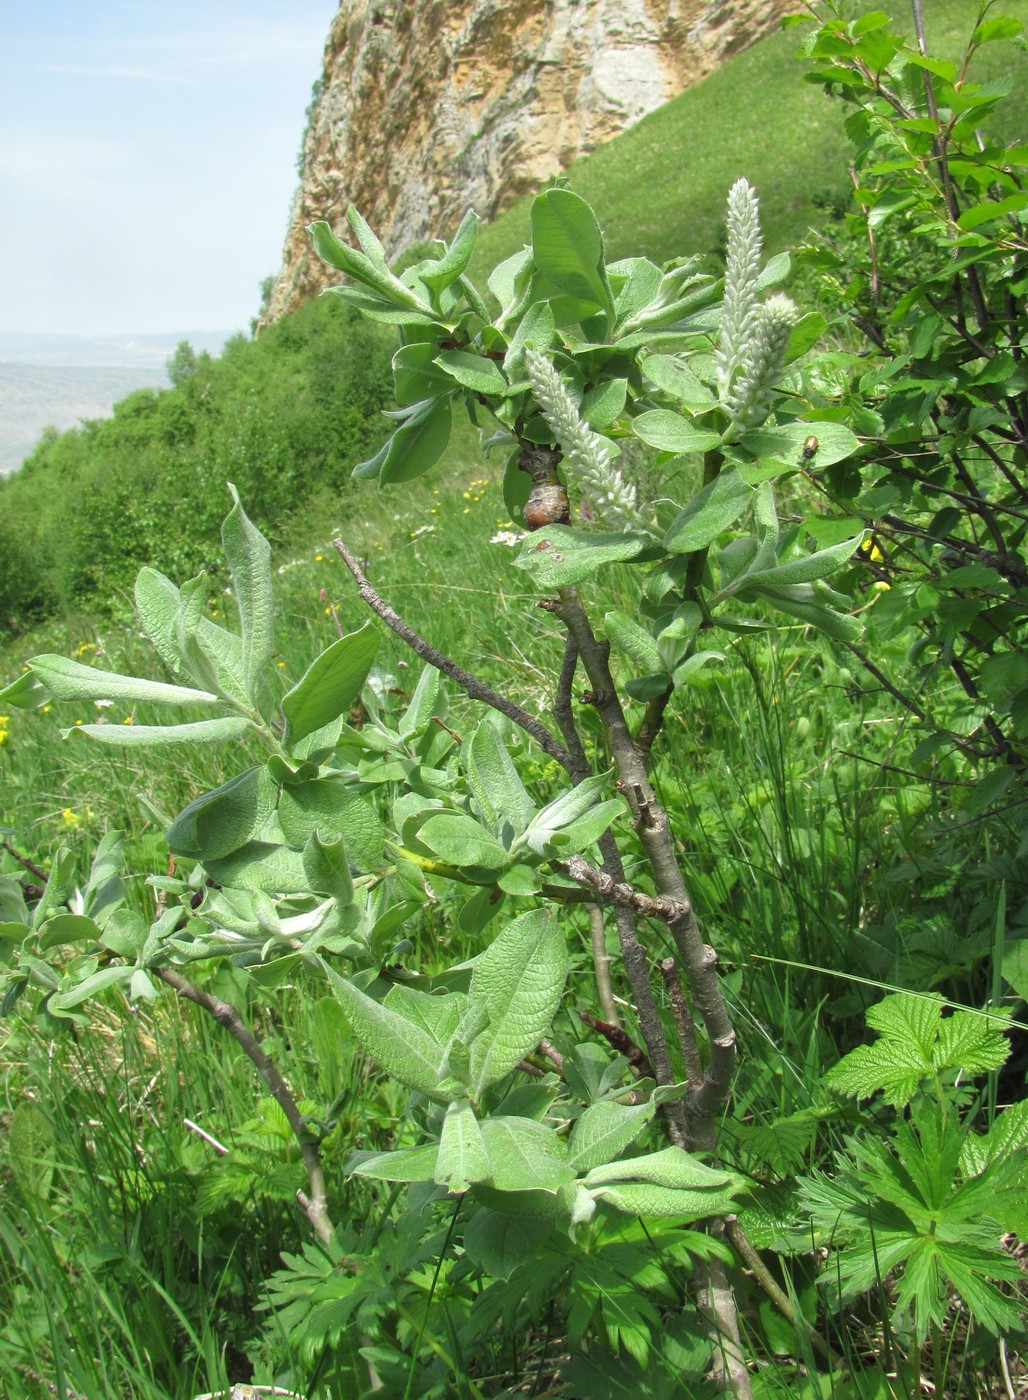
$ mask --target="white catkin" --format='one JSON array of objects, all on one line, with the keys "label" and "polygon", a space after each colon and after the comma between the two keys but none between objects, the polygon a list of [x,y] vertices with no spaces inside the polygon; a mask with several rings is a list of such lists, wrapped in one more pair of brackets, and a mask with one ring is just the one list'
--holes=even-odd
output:
[{"label": "white catkin", "polygon": [[747,348],[755,330],[760,307],[756,289],[760,272],[762,241],[756,192],[745,179],[739,179],[729,192],[727,208],[727,251],[724,297],[719,347],[716,358],[719,393],[724,403],[736,371],[745,359]]},{"label": "white catkin", "polygon": [[727,389],[724,402],[731,419],[732,429],[740,433],[758,425],[765,416],[783,366],[790,333],[796,320],[796,307],[785,295],[775,295],[759,307],[755,325],[738,374]]},{"label": "white catkin", "polygon": [[614,464],[610,445],[582,421],[575,403],[554,366],[544,354],[529,348],[525,355],[526,367],[536,401],[563,454],[564,466],[587,494],[598,515],[619,530],[646,528],[639,510],[635,485],[625,480]]}]

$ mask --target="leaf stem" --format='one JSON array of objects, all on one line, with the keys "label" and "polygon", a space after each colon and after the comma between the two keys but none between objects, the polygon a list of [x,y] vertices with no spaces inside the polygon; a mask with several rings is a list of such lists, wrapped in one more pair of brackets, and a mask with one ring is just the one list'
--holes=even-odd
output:
[{"label": "leaf stem", "polygon": [[233,1036],[251,1061],[285,1115],[301,1149],[310,1184],[310,1197],[298,1190],[297,1198],[312,1227],[324,1244],[330,1243],[334,1236],[334,1229],[328,1213],[326,1185],[316,1138],[307,1125],[285,1080],[235,1006],[193,984],[172,968],[150,967],[150,971],[184,998],[192,1001],[208,1013]]}]

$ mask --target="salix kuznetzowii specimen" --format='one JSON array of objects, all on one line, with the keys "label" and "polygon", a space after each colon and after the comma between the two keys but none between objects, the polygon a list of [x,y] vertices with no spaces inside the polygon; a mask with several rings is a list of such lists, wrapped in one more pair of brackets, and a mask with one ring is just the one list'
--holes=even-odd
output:
[{"label": "salix kuznetzowii specimen", "polygon": [[[560,189],[536,200],[533,244],[510,277],[489,279],[495,295],[509,294],[522,319],[505,344],[494,338],[498,325],[508,334],[516,313],[507,305],[493,325],[462,274],[457,279],[470,313],[462,318],[454,304],[442,353],[424,349],[430,328],[417,331],[418,354],[455,378],[473,413],[487,405],[505,429],[511,451],[505,486],[511,513],[526,527],[523,568],[544,556],[555,594],[539,601],[566,631],[565,661],[553,710],[566,747],[560,761],[576,783],[590,775],[569,698],[576,669],[583,670],[590,686],[585,698],[601,721],[608,750],[657,894],[646,896],[627,883],[618,845],[609,830],[599,840],[600,868],[576,858],[561,868],[614,909],[622,956],[648,1057],[661,1086],[675,1079],[668,1039],[654,999],[639,916],[663,922],[676,950],[660,969],[675,1012],[672,1024],[689,1084],[683,1105],[671,1099],[663,1109],[672,1142],[714,1154],[714,1120],[730,1093],[737,1039],[717,980],[717,953],[703,938],[672,841],[669,821],[651,785],[647,760],[676,681],[673,673],[657,691],[661,707],[648,706],[640,735],[633,734],[610,662],[611,636],[597,635],[575,583],[593,570],[567,560],[567,549],[588,549],[599,533],[571,525],[574,504],[615,542],[613,558],[652,557],[691,513],[688,506],[668,528],[653,508],[641,505],[636,485],[619,465],[620,448],[611,423],[632,399],[640,438],[648,385],[617,341],[618,311],[628,301],[623,327],[644,325],[650,304],[654,327],[672,327],[687,347],[704,328],[702,318],[690,324],[689,311],[712,301],[709,284],[689,298],[663,290],[675,269],[663,273],[641,307],[627,297],[644,260],[618,265],[625,284],[616,298],[591,212],[571,193]],[[755,193],[741,180],[731,191],[728,212],[728,261],[714,384],[708,393],[716,434],[705,434],[684,418],[677,421],[685,455],[694,446],[705,451],[700,500],[714,498],[727,459],[723,449],[766,421],[783,373],[796,310],[786,296],[760,296],[761,246]],[[691,609],[685,635],[694,637],[711,622],[702,606],[709,545],[743,510],[717,503],[714,528],[673,559],[670,610]],[[731,1291],[716,1266],[707,1272],[707,1307],[720,1343],[723,1381],[740,1395],[749,1393]],[[415,466],[393,451],[402,428],[360,475],[378,475],[382,484],[429,469],[442,447]],[[552,300],[531,300],[532,287],[544,275],[564,293],[587,298],[586,312],[570,314],[577,330],[565,330]],[[366,269],[337,245],[323,225],[313,227],[319,252],[366,285]],[[376,596],[343,540],[335,544],[360,586],[364,599],[388,622],[390,609]],[[401,319],[378,305],[378,317],[399,323],[398,390],[413,353]],[[755,551],[773,588],[778,541],[768,528]],[[827,600],[810,587],[824,572],[807,568],[788,583],[806,589],[814,606]],[[614,415],[588,417],[588,404],[604,400],[605,381],[613,380]],[[548,257],[547,238],[559,242],[572,216],[581,240]],[[410,419],[423,421],[441,412],[438,396],[412,405]],[[403,279],[411,289],[435,289],[420,264]],[[705,1055],[681,994],[681,978],[704,1032]],[[428,657],[435,664],[470,691],[451,661]],[[367,293],[343,288],[339,293],[367,309]],[[366,254],[369,247],[358,215],[350,219]],[[603,317],[607,339],[602,349],[592,340]],[[547,203],[561,205],[557,219],[547,218]],[[638,351],[640,340],[624,335],[625,347]],[[765,503],[763,519],[777,519]]]},{"label": "salix kuznetzowii specimen", "polygon": [[[694,257],[660,268],[642,257],[607,265],[594,213],[568,189],[551,189],[532,203],[532,244],[491,274],[492,307],[467,277],[478,222],[469,214],[451,243],[397,277],[359,213],[348,214],[360,252],[315,226],[315,247],[355,283],[333,290],[367,315],[397,327],[395,432],[356,476],[401,485],[433,467],[446,447],[454,405],[497,422],[491,443],[506,449],[505,495],[513,518],[527,528],[517,565],[533,577],[541,626],[560,624],[565,646],[549,724],[442,654],[383,601],[344,541],[335,544],[372,611],[427,663],[402,713],[368,683],[380,640],[373,622],[337,639],[287,688],[276,665],[271,550],[236,498],[222,535],[241,623],[238,634],[205,615],[206,577],[178,586],[151,568],[140,572],[134,596],[141,624],[175,683],[111,674],[60,656],[40,656],[2,698],[32,709],[55,697],[199,708],[206,718],[158,725],[78,725],[68,737],[130,746],[257,741],[257,761],[185,807],[166,833],[169,848],[186,873],[159,881],[163,904],[150,927],[88,891],[77,938],[96,937],[98,957],[74,959],[52,984],[38,955],[59,944],[56,918],[67,862],[58,861],[35,910],[24,913],[26,959],[7,971],[13,997],[42,977],[48,1017],[68,1017],[109,986],[149,998],[162,981],[189,997],[195,962],[225,959],[272,982],[303,966],[329,984],[361,1048],[412,1092],[422,1143],[354,1156],[349,1171],[375,1180],[419,1182],[464,1198],[476,1224],[464,1250],[488,1273],[497,1240],[532,1254],[533,1236],[510,1238],[509,1221],[526,1192],[551,1228],[576,1229],[603,1208],[678,1221],[721,1221],[734,1210],[745,1181],[715,1165],[715,1123],[731,1091],[736,1038],[648,765],[666,706],[738,634],[776,626],[776,613],[848,639],[858,632],[846,599],[824,580],[849,562],[859,538],[807,554],[779,526],[770,479],[796,470],[813,429],[820,463],[842,460],[858,446],[849,430],[818,418],[793,361],[810,339],[784,340],[793,312],[776,296],[788,259],[771,259],[754,287],[753,200],[736,191],[727,278],[736,306],[730,361],[718,358],[721,280]],[[569,951],[555,906],[584,902],[611,911],[634,1025],[583,1015],[583,1021],[624,1054],[637,1088],[578,1104],[568,1132],[548,1119],[543,1096],[530,1116],[503,1110],[514,1076],[564,1062],[546,1051],[552,1020],[564,1003]],[[466,933],[500,929],[443,987],[408,967],[395,931],[424,898],[427,877],[468,891],[460,920]],[[723,1388],[749,1395],[732,1289],[721,1254],[695,1248],[697,1287]],[[580,587],[613,562],[632,566],[641,581],[635,613],[591,616]],[[566,772],[568,786],[541,804],[523,782],[506,740],[513,724]],[[302,1204],[332,1252],[316,1133],[298,1112],[291,1114],[313,1191]],[[457,743],[444,715],[443,675],[492,712]],[[611,770],[594,772],[578,725],[581,704],[596,714]],[[615,827],[627,809],[647,872],[629,880]],[[636,453],[649,449],[660,495],[649,501],[632,476]],[[672,1146],[639,1152],[639,1140],[659,1116]],[[236,1018],[199,998],[239,1038]],[[368,718],[360,728],[348,722],[358,697]],[[275,1093],[276,1077],[247,1049]]]}]

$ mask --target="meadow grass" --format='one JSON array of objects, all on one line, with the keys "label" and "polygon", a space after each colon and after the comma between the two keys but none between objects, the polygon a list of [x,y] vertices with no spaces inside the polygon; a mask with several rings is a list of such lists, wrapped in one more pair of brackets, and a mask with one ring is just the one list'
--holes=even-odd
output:
[{"label": "meadow grass", "polygon": [[[745,1168],[790,1174],[819,1160],[839,1129],[819,1084],[822,1068],[863,1033],[860,1013],[889,985],[933,986],[960,1001],[979,1002],[999,918],[988,827],[973,823],[947,834],[973,780],[943,759],[921,775],[903,769],[910,722],[890,697],[865,685],[832,645],[798,627],[725,645],[725,658],[674,700],[656,756],[655,786],[671,817],[696,908],[718,949],[744,1052],[725,1138]],[[0,1377],[12,1395],[185,1400],[248,1372],[258,1384],[290,1384],[303,1373],[288,1343],[256,1310],[282,1251],[297,1251],[307,1231],[290,1198],[304,1179],[295,1148],[236,1048],[205,1016],[168,996],[132,1013],[111,997],[94,1026],[54,1045],[35,1026],[28,1006],[3,1023],[4,1122],[10,1131],[0,1165]],[[284,681],[296,681],[315,654],[368,616],[330,540],[342,533],[381,595],[432,643],[532,709],[549,707],[563,644],[501,534],[509,529],[495,460],[482,459],[476,432],[459,428],[439,470],[399,491],[358,485],[338,496],[323,493],[280,535],[276,556],[278,660]],[[798,82],[795,31],[767,40],[573,169],[573,185],[600,210],[611,257],[641,251],[658,260],[716,246],[724,190],[741,173],[760,188],[769,249],[782,246],[848,187],[838,109]],[[245,766],[245,754],[199,747],[169,762],[57,737],[59,729],[98,718],[81,706],[55,704],[44,712],[11,714],[0,743],[0,820],[11,846],[45,867],[60,843],[78,851],[83,876],[99,835],[114,828],[127,833],[133,903],[153,912],[146,876],[166,868],[165,824],[185,803]],[[404,1106],[395,1085],[370,1077],[325,989],[298,981],[250,1003],[227,969],[213,987],[240,1000],[310,1111],[333,1115],[325,1150],[340,1218],[363,1221],[384,1208],[381,1194],[343,1182],[342,1164],[354,1146],[386,1145]],[[68,617],[20,638],[0,654],[6,680],[35,652],[54,651],[118,670],[160,676],[160,667],[122,598],[103,625]],[[442,894],[414,935],[416,959],[430,971],[478,950],[454,925],[458,896]],[[630,572],[612,567],[588,591],[593,614],[638,606]],[[482,232],[479,267],[511,250],[526,236],[523,204]],[[418,675],[402,645],[386,635],[379,662],[406,694]],[[958,0],[935,0],[928,21],[955,39],[969,8]],[[575,921],[572,959],[583,1006],[590,1004],[586,928]],[[212,558],[210,614],[231,614],[233,602]],[[526,774],[539,798],[551,793],[557,776],[542,758]],[[473,708],[454,692],[450,721],[458,734],[476,723]],[[107,723],[141,722],[149,716],[110,706]],[[0,871],[21,872],[14,857],[0,852]],[[1028,16],[1026,0],[1008,0],[1003,9]],[[231,1150],[226,1158],[186,1120]]]}]

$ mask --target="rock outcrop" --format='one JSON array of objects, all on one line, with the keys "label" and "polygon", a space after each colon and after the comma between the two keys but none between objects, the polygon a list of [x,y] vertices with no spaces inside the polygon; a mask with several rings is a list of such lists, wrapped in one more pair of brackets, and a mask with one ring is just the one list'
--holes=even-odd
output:
[{"label": "rock outcrop", "polygon": [[310,251],[304,225],[319,218],[338,228],[350,202],[358,207],[392,253],[423,239],[450,234],[469,204],[488,220],[515,196],[534,190],[580,155],[631,125],[774,27],[796,0],[406,0],[342,0],[325,47],[324,64],[305,137],[301,183],[294,197],[282,268],[274,283],[265,316],[273,320],[337,279]]}]

